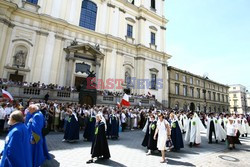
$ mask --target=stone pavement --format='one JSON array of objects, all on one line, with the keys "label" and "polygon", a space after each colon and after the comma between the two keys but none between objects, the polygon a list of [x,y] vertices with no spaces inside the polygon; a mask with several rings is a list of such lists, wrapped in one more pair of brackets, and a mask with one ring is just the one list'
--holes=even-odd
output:
[{"label": "stone pavement", "polygon": [[[128,131],[126,132],[120,133],[120,140],[108,140],[111,155],[111,159],[106,161],[99,161],[93,164],[86,164],[86,162],[90,157],[90,153],[91,143],[82,140],[82,133],[80,134],[81,140],[75,143],[67,143],[61,142],[64,134],[58,133],[51,133],[46,137],[49,151],[53,159],[49,161],[46,161],[43,167],[55,167],[59,166],[64,167],[99,167],[103,166],[126,167],[124,166],[133,167],[141,167],[148,166],[146,167],[177,166],[182,166],[219,167],[227,166],[240,167],[247,167],[250,163],[250,138],[242,138],[242,145],[236,145],[237,149],[233,151],[226,150],[225,143],[213,144],[208,144],[204,134],[202,134],[202,144],[198,147],[189,148],[187,144],[185,144],[185,148],[178,152],[167,152],[168,164],[160,164],[160,152],[150,156],[145,156],[146,149],[140,145],[145,134],[141,131]],[[3,148],[4,138],[0,137],[0,148]]]}]

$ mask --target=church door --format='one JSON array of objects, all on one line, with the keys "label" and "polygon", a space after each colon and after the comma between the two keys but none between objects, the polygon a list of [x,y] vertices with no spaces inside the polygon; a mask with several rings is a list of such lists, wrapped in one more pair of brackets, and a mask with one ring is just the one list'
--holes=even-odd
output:
[{"label": "church door", "polygon": [[10,80],[14,81],[15,82],[23,82],[23,75],[14,74],[10,74],[9,79]]}]

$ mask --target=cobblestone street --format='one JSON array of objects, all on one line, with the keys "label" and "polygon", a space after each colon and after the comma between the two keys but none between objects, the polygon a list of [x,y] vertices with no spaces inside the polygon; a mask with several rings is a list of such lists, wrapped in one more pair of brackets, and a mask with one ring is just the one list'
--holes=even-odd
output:
[{"label": "cobblestone street", "polygon": [[[81,135],[81,141],[74,143],[67,143],[61,142],[63,135],[62,133],[52,133],[47,136],[47,142],[50,153],[53,158],[52,160],[46,162],[42,167],[55,167],[59,166],[64,167],[77,167],[90,166],[88,167],[97,166],[117,166],[125,167],[123,166],[133,167],[146,166],[150,167],[167,166],[205,166],[203,167],[212,166],[232,166],[247,167],[250,163],[249,155],[250,149],[250,138],[241,139],[243,145],[236,145],[237,149],[232,152],[226,149],[224,143],[214,144],[207,144],[207,140],[204,133],[202,136],[202,143],[200,147],[189,148],[187,144],[185,144],[185,149],[183,149],[179,152],[167,152],[168,164],[160,164],[160,155],[159,153],[149,156],[145,156],[146,149],[140,145],[144,137],[144,133],[140,131],[128,131],[120,134],[120,140],[109,140],[109,145],[111,156],[111,160],[97,162],[97,163],[88,165],[86,162],[90,157],[90,151],[91,143],[82,140],[82,132]],[[0,146],[3,147],[4,142],[3,137],[1,137]]]}]

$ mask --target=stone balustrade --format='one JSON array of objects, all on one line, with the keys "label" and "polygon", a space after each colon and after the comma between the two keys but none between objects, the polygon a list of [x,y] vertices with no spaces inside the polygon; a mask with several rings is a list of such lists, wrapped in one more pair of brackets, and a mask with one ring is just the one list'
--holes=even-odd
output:
[{"label": "stone balustrade", "polygon": [[[31,98],[34,100],[39,100],[44,99],[45,95],[49,92],[49,101],[53,101],[57,100],[59,102],[71,102],[78,103],[79,101],[79,92],[72,92],[64,90],[48,89],[44,89],[32,87],[28,87],[12,85],[0,85],[0,88],[3,89],[7,90],[15,99],[22,99],[26,101]],[[98,93],[97,98],[97,104],[100,105],[110,105],[112,106],[117,105],[117,102],[121,102],[122,98],[122,96],[111,96],[113,95],[104,96]],[[132,97],[129,99],[131,106],[138,106],[140,102],[142,106],[151,106],[156,104],[154,99],[149,99],[136,97]],[[0,98],[2,95],[0,90],[0,92]]]}]

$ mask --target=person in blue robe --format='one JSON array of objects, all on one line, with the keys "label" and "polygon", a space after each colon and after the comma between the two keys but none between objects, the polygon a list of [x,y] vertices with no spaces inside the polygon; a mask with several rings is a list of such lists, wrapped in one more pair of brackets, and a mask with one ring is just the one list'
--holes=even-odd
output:
[{"label": "person in blue robe", "polygon": [[6,137],[4,149],[1,154],[1,158],[0,167],[32,167],[32,157],[30,140],[28,130],[26,126],[23,124],[24,120],[23,115],[21,111],[14,111],[10,116],[8,123],[10,126],[9,132],[7,136]]},{"label": "person in blue robe", "polygon": [[94,112],[95,111],[91,111],[91,113],[88,120],[87,125],[86,127],[83,135],[84,139],[88,140],[86,141],[90,141],[92,142],[94,138],[95,128],[96,120]]},{"label": "person in blue robe", "polygon": [[69,114],[68,122],[67,122],[63,141],[73,142],[77,140],[79,140],[79,124],[78,119],[76,113],[71,110],[73,109],[67,109],[67,113]]},{"label": "person in blue robe", "polygon": [[47,158],[49,160],[50,158],[47,147],[45,136],[42,135],[42,129],[44,128],[45,124],[45,120],[43,115],[39,110],[38,106],[34,104],[33,104],[29,106],[29,111],[32,116],[29,120],[27,124],[27,127],[29,131],[30,135],[30,141],[32,145],[32,149],[31,147],[33,157],[32,158],[33,162],[32,160],[33,167],[38,167],[42,165]]},{"label": "person in blue robe", "polygon": [[169,122],[171,126],[171,138],[174,148],[171,150],[176,151],[177,151],[181,149],[182,148],[184,148],[184,146],[181,130],[179,126],[177,116],[173,113],[171,113],[170,116]]},{"label": "person in blue robe", "polygon": [[115,114],[111,114],[109,118],[110,129],[110,133],[109,133],[111,137],[111,139],[118,139],[119,127],[119,121],[116,115]]}]

